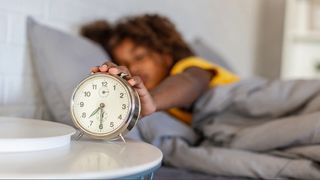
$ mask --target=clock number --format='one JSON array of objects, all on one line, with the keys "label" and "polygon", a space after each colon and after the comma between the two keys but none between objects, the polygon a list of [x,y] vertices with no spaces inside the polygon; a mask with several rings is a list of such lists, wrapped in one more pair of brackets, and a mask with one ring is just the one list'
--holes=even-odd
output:
[{"label": "clock number", "polygon": [[114,91],[116,89],[116,85],[113,85]]},{"label": "clock number", "polygon": [[126,109],[126,104],[122,104],[122,109]]},{"label": "clock number", "polygon": [[122,115],[119,115],[118,118],[119,119],[121,120],[122,119]]},{"label": "clock number", "polygon": [[85,97],[90,97],[91,96],[91,92],[89,91],[85,91],[84,94]]},{"label": "clock number", "polygon": [[97,89],[97,85],[95,84],[92,85],[93,90],[96,90]]},{"label": "clock number", "polygon": [[82,118],[86,118],[86,113],[84,111],[82,114]]},{"label": "clock number", "polygon": [[123,98],[124,94],[125,93],[120,93],[120,98]]},{"label": "clock number", "polygon": [[93,122],[91,119],[90,123],[90,127],[93,123]]},{"label": "clock number", "polygon": [[105,81],[103,83],[102,81],[102,86],[105,86],[106,87],[108,83]]},{"label": "clock number", "polygon": [[100,130],[103,129],[103,124],[100,124],[99,127]]},{"label": "clock number", "polygon": [[80,107],[84,107],[84,102],[80,102]]},{"label": "clock number", "polygon": [[110,122],[110,127],[114,127],[114,122]]}]

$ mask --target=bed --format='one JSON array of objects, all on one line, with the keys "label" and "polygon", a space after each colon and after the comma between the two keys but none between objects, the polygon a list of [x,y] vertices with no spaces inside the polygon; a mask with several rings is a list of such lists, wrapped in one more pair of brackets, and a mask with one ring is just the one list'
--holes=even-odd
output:
[{"label": "bed", "polygon": [[[320,83],[316,81],[270,81],[258,78],[244,80],[237,83],[209,91],[195,104],[193,122],[191,127],[178,121],[166,113],[162,112],[156,113],[139,122],[135,129],[127,137],[150,143],[160,148],[164,154],[164,164],[155,175],[155,179],[165,179],[175,177],[182,179],[232,179],[261,178],[265,179],[284,178],[313,179],[320,178],[320,173],[318,163],[320,151],[318,145],[320,141],[319,122]],[[33,64],[32,69],[35,75],[34,80],[37,91],[33,92],[38,103],[37,112],[35,118],[51,120],[71,125],[72,123],[69,112],[69,105],[71,93],[78,82],[89,74],[90,67],[100,64],[108,59],[108,55],[97,45],[78,36],[68,34],[48,26],[39,23],[29,17],[27,24],[27,31],[30,53],[30,60]],[[233,71],[230,65],[198,40],[193,43],[193,48],[201,56],[208,59],[214,59],[216,63]]]}]

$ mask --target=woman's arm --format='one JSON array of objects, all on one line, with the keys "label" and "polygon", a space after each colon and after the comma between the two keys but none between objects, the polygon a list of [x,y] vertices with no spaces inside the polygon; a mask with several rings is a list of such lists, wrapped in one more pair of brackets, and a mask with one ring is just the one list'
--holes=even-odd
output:
[{"label": "woman's arm", "polygon": [[118,66],[112,63],[108,62],[101,66],[92,68],[92,72],[107,72],[111,74],[118,74],[122,72],[126,73],[130,75],[128,82],[137,92],[140,98],[142,107],[141,114],[142,116],[146,116],[151,114],[157,111],[166,110],[174,107],[189,108],[192,104],[204,91],[208,89],[209,83],[213,75],[213,73],[196,67],[192,67],[187,69],[183,72],[177,75],[169,76],[158,85],[155,89],[150,92],[147,90],[139,76],[135,76],[131,77],[130,73],[126,67],[122,66]]},{"label": "woman's arm", "polygon": [[202,93],[208,89],[210,80],[211,80],[214,73],[196,67],[192,67],[187,69],[183,72],[179,74],[168,77],[158,85],[155,89],[150,92],[153,98],[156,105],[156,111],[162,110],[166,110],[175,107],[185,108],[189,108],[192,104]]}]

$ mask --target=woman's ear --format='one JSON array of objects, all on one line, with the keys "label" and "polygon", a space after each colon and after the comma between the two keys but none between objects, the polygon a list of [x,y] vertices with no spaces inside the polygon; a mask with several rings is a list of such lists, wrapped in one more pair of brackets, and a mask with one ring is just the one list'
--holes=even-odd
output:
[{"label": "woman's ear", "polygon": [[169,54],[164,54],[163,57],[165,64],[168,68],[172,67],[173,63],[173,59],[171,55]]}]

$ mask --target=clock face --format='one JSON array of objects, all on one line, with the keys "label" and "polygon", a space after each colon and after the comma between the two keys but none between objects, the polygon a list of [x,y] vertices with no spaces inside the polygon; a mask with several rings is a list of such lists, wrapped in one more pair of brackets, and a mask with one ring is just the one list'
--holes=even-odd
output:
[{"label": "clock face", "polygon": [[128,117],[130,112],[131,106],[131,98],[128,90],[125,84],[115,77],[110,75],[102,75],[92,76],[81,82],[77,89],[75,90],[72,101],[73,101],[72,108],[74,119],[79,126],[85,131],[90,134],[96,135],[97,134],[109,134],[119,129],[124,124]]}]

